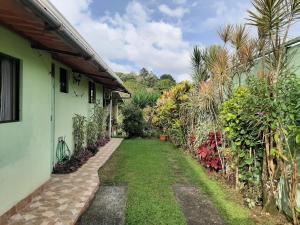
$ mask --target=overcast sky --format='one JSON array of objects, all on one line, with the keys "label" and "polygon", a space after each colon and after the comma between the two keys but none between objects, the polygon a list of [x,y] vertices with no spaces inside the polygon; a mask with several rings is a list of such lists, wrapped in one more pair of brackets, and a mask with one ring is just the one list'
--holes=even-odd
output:
[{"label": "overcast sky", "polygon": [[158,75],[165,73],[171,73],[178,82],[189,78],[190,70],[190,56],[193,46],[197,45],[204,47],[213,44],[219,43],[217,32],[218,28],[229,23],[234,24],[245,22],[247,15],[247,10],[251,5],[250,0],[133,0],[50,0],[58,9],[75,27],[93,47],[106,61],[115,72],[125,72],[138,71],[143,67],[151,70]]}]

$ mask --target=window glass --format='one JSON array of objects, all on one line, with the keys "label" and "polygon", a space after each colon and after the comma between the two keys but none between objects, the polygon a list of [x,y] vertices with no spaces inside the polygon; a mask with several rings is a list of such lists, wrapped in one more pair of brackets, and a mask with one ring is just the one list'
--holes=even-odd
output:
[{"label": "window glass", "polygon": [[62,68],[60,68],[60,91],[64,93],[68,93],[68,77],[67,70]]},{"label": "window glass", "polygon": [[94,82],[89,82],[89,103],[96,103],[96,87]]},{"label": "window glass", "polygon": [[0,55],[0,122],[4,122],[19,121],[19,76],[20,78],[19,71],[20,60],[16,59],[8,56]]}]

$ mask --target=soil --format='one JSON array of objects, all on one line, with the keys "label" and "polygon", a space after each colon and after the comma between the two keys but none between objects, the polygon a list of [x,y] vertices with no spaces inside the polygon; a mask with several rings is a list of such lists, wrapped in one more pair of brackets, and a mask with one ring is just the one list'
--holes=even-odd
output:
[{"label": "soil", "polygon": [[225,225],[224,221],[221,218],[218,212],[206,195],[204,194],[195,187],[191,186],[186,186],[175,185],[173,188],[176,198],[182,209],[187,220],[188,225]]},{"label": "soil", "polygon": [[101,138],[94,144],[96,145],[89,146],[85,149],[81,151],[78,151],[73,154],[70,159],[60,163],[58,163],[54,166],[53,170],[53,174],[65,174],[72,173],[76,171],[90,159],[88,158],[94,157],[92,156],[96,155],[100,148],[107,144],[110,140],[109,138]]},{"label": "soil", "polygon": [[[283,225],[291,225],[283,214],[278,212],[273,214],[268,213],[264,212],[264,211],[261,206],[254,207],[256,208],[251,209],[251,217],[255,222],[256,224],[261,225],[265,225],[267,220],[269,222],[266,224]],[[244,199],[241,193],[237,190],[235,190],[234,186],[230,183],[228,183],[228,180],[224,178],[225,177],[221,174],[209,171],[207,171],[207,175],[212,179],[218,181],[226,191],[232,193],[230,196],[230,200],[234,201],[235,202],[240,202],[240,203],[244,202]],[[244,205],[242,205],[242,207],[247,207]]]},{"label": "soil", "polygon": [[128,188],[125,186],[101,186],[96,194],[94,199],[91,205],[88,209],[80,219],[77,225],[123,225],[125,221],[125,213],[124,213],[126,205]]}]

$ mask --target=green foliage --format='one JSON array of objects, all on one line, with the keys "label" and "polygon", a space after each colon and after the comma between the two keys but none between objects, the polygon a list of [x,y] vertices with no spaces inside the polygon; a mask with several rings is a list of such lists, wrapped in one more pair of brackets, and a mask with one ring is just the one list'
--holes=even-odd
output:
[{"label": "green foliage", "polygon": [[98,139],[98,135],[97,124],[95,121],[95,119],[94,115],[92,115],[87,119],[86,128],[86,132],[87,146],[94,146]]},{"label": "green foliage", "polygon": [[177,83],[176,82],[172,76],[173,75],[167,74],[163,74],[159,79],[156,75],[144,68],[138,73],[140,74],[130,73],[126,74],[122,73],[117,73],[120,78],[122,79],[126,88],[131,91],[132,95],[138,92],[148,91],[146,92],[157,92],[161,93],[164,91],[168,90],[173,86]]},{"label": "green foliage", "polygon": [[146,107],[147,106],[154,106],[157,100],[160,96],[160,93],[155,92],[139,91],[133,95],[132,102],[137,106],[142,109]]},{"label": "green foliage", "polygon": [[75,152],[78,152],[83,150],[84,148],[85,137],[86,131],[86,119],[85,117],[78,114],[74,114],[76,115],[73,118],[73,134],[74,146]]},{"label": "green foliage", "polygon": [[93,115],[95,123],[97,128],[96,127],[97,133],[97,139],[101,139],[101,138],[105,137],[106,134],[105,134],[107,126],[107,121],[106,123],[109,113],[108,115],[108,110],[102,107],[103,106],[99,103],[96,103],[94,106],[94,113]]},{"label": "green foliage", "polygon": [[122,113],[124,117],[123,120],[123,127],[124,131],[128,134],[128,137],[144,137],[145,123],[142,110],[137,106],[132,103],[128,103],[124,105],[122,109]]},{"label": "green foliage", "polygon": [[172,81],[169,79],[160,79],[162,80],[158,80],[156,83],[155,89],[157,90],[161,93],[170,89],[177,84],[175,83],[177,82]]},{"label": "green foliage", "polygon": [[181,107],[189,100],[189,92],[193,86],[188,82],[184,82],[175,86],[165,93],[159,98],[157,102],[156,111],[155,115],[153,119],[153,123],[158,127],[163,130],[164,133],[168,134],[176,145],[180,145],[184,144],[185,138],[185,128],[180,118]]},{"label": "green foliage", "polygon": [[223,104],[223,109],[220,116],[223,123],[225,135],[231,140],[233,155],[234,156],[239,173],[239,180],[243,185],[250,186],[257,186],[260,182],[262,160],[263,156],[262,141],[261,139],[262,135],[261,131],[257,127],[255,121],[256,117],[259,117],[259,114],[255,114],[255,110],[252,105],[248,105],[256,98],[250,94],[250,90],[246,87],[239,87],[230,99]]},{"label": "green foliage", "polygon": [[160,80],[168,80],[172,82],[172,83],[176,83],[176,82],[172,75],[170,74],[164,74],[160,76]]},{"label": "green foliage", "polygon": [[[252,225],[256,224],[251,218],[251,212],[241,205],[240,199],[235,199],[236,194],[216,181],[208,176],[205,170],[190,156],[175,148],[172,144],[156,140],[134,139],[123,141],[119,149],[107,163],[100,169],[99,174],[101,181],[105,184],[128,184],[131,188],[129,189],[126,213],[126,224],[186,224],[185,218],[173,195],[172,186],[177,183],[198,188],[206,194],[214,204],[226,224],[235,225]],[[264,221],[264,225],[269,223]]]},{"label": "green foliage", "polygon": [[300,100],[299,102],[300,96],[300,79],[296,75],[292,73],[284,77],[280,77],[276,89],[278,97],[276,103],[276,107],[278,111],[278,117],[276,117],[280,119],[280,125],[283,130],[285,134],[286,140],[293,148],[293,153],[297,147],[300,143]]},{"label": "green foliage", "polygon": [[124,82],[125,87],[132,93],[135,93],[139,91],[147,89],[146,88],[146,86],[137,80],[137,78],[133,79],[131,79]]},{"label": "green foliage", "polygon": [[209,75],[207,69],[207,65],[205,61],[206,56],[207,54],[206,50],[203,50],[195,46],[192,53],[191,58],[192,66],[193,70],[192,77],[194,84],[198,85],[202,82],[207,80],[209,77]]}]

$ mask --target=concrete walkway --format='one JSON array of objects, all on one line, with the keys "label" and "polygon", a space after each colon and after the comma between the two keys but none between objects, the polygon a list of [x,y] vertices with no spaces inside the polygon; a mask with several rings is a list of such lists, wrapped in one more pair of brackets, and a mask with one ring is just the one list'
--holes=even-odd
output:
[{"label": "concrete walkway", "polygon": [[125,211],[127,199],[127,190],[128,190],[127,186],[101,186],[96,195],[94,200],[89,208],[83,215],[79,221],[77,225],[123,225],[125,222]]},{"label": "concrete walkway", "polygon": [[43,192],[32,199],[32,200],[23,210],[9,218],[6,224],[13,225],[72,225],[76,223],[80,215],[86,210],[94,196],[99,186],[98,169],[105,164],[105,163],[122,142],[122,139],[112,139],[108,144],[101,148],[97,155],[89,159],[89,161],[76,172],[71,174],[63,175],[53,175],[47,184]]}]

